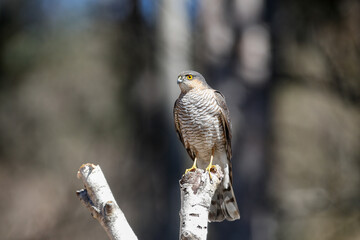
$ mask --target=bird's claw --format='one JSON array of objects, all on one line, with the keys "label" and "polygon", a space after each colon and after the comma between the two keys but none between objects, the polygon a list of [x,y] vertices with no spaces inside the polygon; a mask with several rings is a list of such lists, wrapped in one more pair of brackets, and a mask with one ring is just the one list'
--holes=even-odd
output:
[{"label": "bird's claw", "polygon": [[197,161],[197,159],[195,156],[194,162],[191,168],[187,169],[186,170],[184,174],[187,174],[185,173],[196,171],[197,167],[196,165]]},{"label": "bird's claw", "polygon": [[211,173],[212,171],[213,173],[216,169],[216,166],[214,165],[210,165],[204,170],[209,173],[209,177],[211,181],[212,180]]},{"label": "bird's claw", "polygon": [[189,172],[193,172],[196,171],[197,167],[195,166],[190,167],[192,168],[186,169],[185,174]]}]

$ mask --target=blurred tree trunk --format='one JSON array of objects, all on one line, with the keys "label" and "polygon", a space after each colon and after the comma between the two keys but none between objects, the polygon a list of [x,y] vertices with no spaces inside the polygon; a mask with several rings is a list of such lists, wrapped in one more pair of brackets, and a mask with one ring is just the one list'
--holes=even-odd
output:
[{"label": "blurred tree trunk", "polygon": [[[271,57],[270,28],[266,25],[265,12],[267,2],[262,0],[220,1],[213,0],[202,3],[199,25],[201,33],[198,39],[197,64],[202,67],[210,85],[224,93],[229,106],[233,125],[233,165],[234,187],[240,209],[241,219],[237,223],[240,227],[234,228],[232,224],[211,226],[209,230],[209,239],[219,239],[223,237],[227,239],[274,239],[274,220],[271,215],[270,209],[267,205],[266,187],[268,167],[267,162],[269,158],[267,146],[269,118],[269,95],[272,71],[270,63]],[[253,231],[260,228],[262,231]]]},{"label": "blurred tree trunk", "polygon": [[270,189],[278,214],[278,234],[281,239],[322,240],[344,240],[360,238],[359,223],[360,212],[358,207],[360,200],[359,190],[360,180],[359,174],[360,170],[359,160],[360,152],[360,66],[360,35],[359,20],[360,1],[346,0],[344,1],[291,1],[279,1],[274,25],[276,33],[276,75],[278,79],[273,98],[274,158],[271,174]]},{"label": "blurred tree trunk", "polygon": [[178,211],[180,204],[180,196],[176,179],[180,177],[187,165],[191,163],[189,158],[179,142],[175,132],[173,121],[173,109],[174,103],[180,92],[176,82],[178,74],[182,71],[190,68],[190,51],[191,39],[190,24],[186,6],[186,1],[170,0],[162,0],[161,4],[157,28],[158,33],[157,50],[157,58],[158,68],[156,81],[161,91],[157,98],[163,109],[163,119],[166,121],[162,127],[168,134],[166,153],[165,158],[166,162],[165,164],[168,173],[166,181],[168,180],[170,192],[167,197],[169,204],[168,219],[167,223],[168,233],[167,239],[175,239],[174,234],[178,232]]},{"label": "blurred tree trunk", "polygon": [[[25,0],[19,0],[15,1],[9,0],[4,0],[0,2],[0,49],[0,91],[4,91],[21,83],[21,77],[33,67],[37,62],[33,60],[39,55],[37,50],[40,46],[35,37],[31,35],[30,27],[36,30],[44,19],[44,14],[41,8],[41,1],[37,0],[32,1],[31,3]],[[29,11],[30,4],[31,6]]]}]

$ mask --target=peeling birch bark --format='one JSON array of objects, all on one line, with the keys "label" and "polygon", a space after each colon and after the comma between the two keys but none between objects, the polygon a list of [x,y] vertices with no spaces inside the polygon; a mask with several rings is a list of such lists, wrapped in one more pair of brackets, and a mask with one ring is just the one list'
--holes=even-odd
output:
[{"label": "peeling birch bark", "polygon": [[196,169],[196,171],[185,173],[179,183],[180,184],[181,196],[180,225],[180,240],[206,240],[208,229],[208,216],[212,198],[224,175],[223,174],[220,167],[217,164],[216,167],[211,174],[211,180],[208,173],[201,169]]},{"label": "peeling birch bark", "polygon": [[101,170],[100,166],[88,163],[81,166],[76,176],[83,181],[85,188],[77,191],[77,195],[83,204],[90,212],[93,217],[97,219],[106,232],[110,239],[115,240],[137,240],[137,237],[128,223],[123,213],[117,204],[109,186]]}]

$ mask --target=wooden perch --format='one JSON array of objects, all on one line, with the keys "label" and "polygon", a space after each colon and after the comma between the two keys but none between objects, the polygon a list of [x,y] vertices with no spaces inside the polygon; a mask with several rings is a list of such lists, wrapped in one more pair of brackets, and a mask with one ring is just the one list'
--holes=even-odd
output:
[{"label": "wooden perch", "polygon": [[[201,169],[184,174],[179,183],[181,192],[180,229],[179,240],[205,240],[207,236],[208,222],[208,216],[212,198],[218,186],[222,182],[223,174],[220,167],[217,164],[212,173],[210,178],[209,173]],[[86,188],[78,191],[77,195],[83,204],[91,213],[94,218],[98,220],[107,233],[110,239],[117,240],[137,240],[136,236],[127,221],[123,213],[117,204],[114,198],[100,167],[97,165],[87,163],[81,166],[78,172],[78,178],[82,180]]]},{"label": "wooden perch", "polygon": [[207,236],[208,224],[208,216],[212,198],[224,175],[223,174],[220,167],[217,164],[216,167],[211,175],[211,180],[208,173],[201,169],[196,169],[196,171],[185,173],[180,181],[181,199],[180,222],[180,240],[188,240],[192,239],[201,240],[205,240]]},{"label": "wooden perch", "polygon": [[137,238],[127,221],[123,213],[117,204],[114,198],[110,188],[101,170],[100,166],[88,163],[81,166],[78,172],[77,177],[83,181],[85,188],[77,191],[77,195],[81,201],[91,213],[94,218],[98,220],[107,233],[110,239],[117,240],[136,240]]}]

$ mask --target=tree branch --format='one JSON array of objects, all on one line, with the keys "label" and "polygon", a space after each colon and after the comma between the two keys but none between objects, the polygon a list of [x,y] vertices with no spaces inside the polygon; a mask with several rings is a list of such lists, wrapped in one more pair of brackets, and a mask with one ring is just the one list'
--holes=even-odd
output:
[{"label": "tree branch", "polygon": [[210,180],[209,173],[199,169],[193,172],[189,172],[183,175],[183,176],[179,183],[180,184],[181,196],[180,225],[180,240],[188,240],[192,239],[201,240],[205,240],[207,236],[208,222],[208,216],[212,198],[224,175],[223,174],[218,164],[211,175],[211,179]]},{"label": "tree branch", "polygon": [[[181,193],[180,228],[179,240],[205,240],[207,236],[208,222],[208,216],[212,198],[218,186],[221,182],[224,176],[220,168],[217,164],[211,173],[211,180],[208,172],[204,172],[204,170],[198,169],[196,171],[185,173],[179,182]],[[136,236],[127,221],[123,213],[117,204],[113,196],[106,180],[99,166],[87,163],[81,166],[77,175],[83,182],[86,188],[77,191],[77,195],[84,206],[86,206],[94,218],[98,220],[107,233],[110,239],[117,240],[137,240]]]},{"label": "tree branch", "polygon": [[98,220],[107,233],[110,239],[117,240],[137,240],[137,238],[127,221],[123,213],[117,204],[114,198],[110,188],[101,170],[100,166],[88,163],[81,166],[78,172],[77,177],[83,181],[85,188],[77,191],[77,195],[84,206],[86,206],[94,218]]}]

